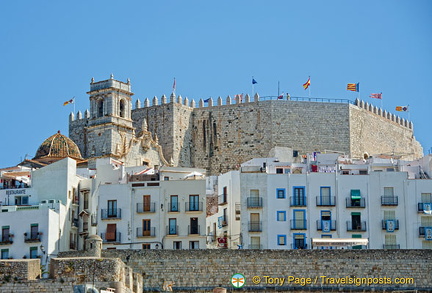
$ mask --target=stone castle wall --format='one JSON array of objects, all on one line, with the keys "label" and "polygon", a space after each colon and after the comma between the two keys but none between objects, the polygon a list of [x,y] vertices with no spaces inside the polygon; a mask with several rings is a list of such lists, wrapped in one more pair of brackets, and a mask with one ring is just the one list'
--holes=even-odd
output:
[{"label": "stone castle wall", "polygon": [[[175,281],[174,290],[205,289],[210,292],[212,288],[220,286],[233,290],[230,280],[233,275],[239,273],[243,274],[246,279],[245,289],[249,291],[269,292],[277,289],[281,291],[300,290],[308,291],[314,289],[329,290],[339,290],[339,292],[350,292],[350,290],[385,291],[400,289],[431,289],[432,279],[432,251],[428,250],[336,250],[140,250],[103,250],[103,257],[119,257],[133,268],[134,272],[143,275],[143,285],[144,291],[157,291],[161,289],[164,281]],[[351,278],[375,278],[378,282],[379,278],[388,284],[362,284],[358,285],[342,284],[332,284],[330,280],[324,281],[323,276],[336,279]],[[286,279],[282,286],[265,282],[265,275],[274,278],[287,278],[291,276],[298,278],[311,278],[312,284],[302,285]],[[409,284],[395,284],[398,278],[409,278]],[[258,284],[254,284],[251,279],[257,275],[262,281]]]},{"label": "stone castle wall", "polygon": [[[202,99],[198,108],[179,97],[171,96],[169,102],[164,96],[160,105],[156,97],[151,106],[147,98],[143,108],[137,103],[138,108],[132,111],[132,121],[137,133],[141,131],[143,118],[147,120],[148,130],[158,137],[166,161],[173,160],[174,165],[209,169],[210,174],[219,174],[236,168],[240,164],[255,157],[266,157],[273,147],[289,147],[303,154],[308,152],[329,150],[343,152],[359,158],[366,152],[371,155],[385,153],[405,154],[404,159],[414,159],[422,156],[422,148],[413,135],[413,124],[408,121],[357,99],[354,104],[285,100],[261,100],[257,96],[254,101],[238,102],[232,105],[229,98],[224,106],[220,98],[214,107],[212,99],[205,108]],[[81,151],[85,149],[85,133],[82,129],[86,124],[87,118],[70,119],[70,136],[77,144]]]}]

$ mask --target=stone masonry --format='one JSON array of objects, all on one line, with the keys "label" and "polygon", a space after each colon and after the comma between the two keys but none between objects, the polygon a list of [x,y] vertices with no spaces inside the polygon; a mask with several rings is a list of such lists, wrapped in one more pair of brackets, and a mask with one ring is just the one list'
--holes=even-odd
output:
[{"label": "stone masonry", "polygon": [[[170,250],[145,250],[141,251],[125,250],[103,250],[103,257],[119,257],[137,273],[143,275],[143,289],[148,292],[160,290],[164,281],[175,281],[174,291],[201,290],[209,293],[212,288],[220,286],[233,290],[230,280],[233,275],[239,273],[244,274],[246,281],[244,290],[261,292],[302,290],[307,291],[315,289],[344,292],[358,292],[374,290],[379,292],[395,290],[432,290],[432,251],[428,250],[343,250],[336,250]],[[360,282],[358,278],[370,278],[368,282],[377,282],[374,284],[336,284],[331,281],[346,279],[349,283],[349,278]],[[283,285],[267,282],[265,276],[273,278],[286,278]],[[254,276],[260,277],[261,281],[255,284],[252,280]],[[294,280],[288,282],[289,276],[299,278],[297,284]],[[312,280],[312,284],[300,284],[308,278]],[[405,282],[408,284],[395,284],[398,282]]]},{"label": "stone masonry", "polygon": [[[117,89],[111,88],[99,89],[90,92],[92,107],[90,112],[86,111],[83,118],[81,113],[70,115],[69,134],[71,139],[75,141],[84,157],[90,158],[95,154],[115,154],[117,145],[122,145],[120,135],[116,134],[117,129],[126,133],[117,121],[132,121],[127,126],[129,135],[141,132],[144,118],[148,126],[148,131],[152,133],[162,148],[163,156],[176,166],[204,168],[211,174],[218,174],[234,169],[247,160],[258,157],[267,157],[270,150],[275,147],[290,147],[301,155],[308,152],[329,150],[342,152],[355,157],[362,157],[366,152],[370,155],[381,154],[396,155],[408,160],[419,158],[423,153],[421,146],[414,138],[412,122],[362,101],[339,103],[326,101],[262,100],[256,94],[252,101],[247,95],[245,100],[231,103],[231,97],[226,98],[225,105],[220,97],[215,106],[211,98],[205,107],[202,98],[195,108],[195,101],[173,95],[168,98],[162,95],[161,101],[155,96],[150,104],[150,99],[145,99],[142,107],[140,99],[136,100],[136,108],[129,113],[123,113],[131,108],[131,99],[124,99],[125,106],[114,107],[112,101],[103,103],[104,107],[111,105],[110,119],[114,124],[108,125],[109,131],[104,130],[105,124],[100,124],[107,118],[97,117],[95,107],[105,99],[118,99],[115,93]],[[110,80],[92,83],[91,87],[101,84],[111,84]],[[112,80],[127,87],[129,96],[131,84]],[[100,129],[97,137],[92,137],[92,129]],[[95,96],[99,99],[96,103]]]}]

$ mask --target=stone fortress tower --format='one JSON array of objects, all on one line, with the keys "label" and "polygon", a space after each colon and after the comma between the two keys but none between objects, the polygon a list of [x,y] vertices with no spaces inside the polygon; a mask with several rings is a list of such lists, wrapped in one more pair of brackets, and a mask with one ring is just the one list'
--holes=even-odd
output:
[{"label": "stone fortress tower", "polygon": [[[370,155],[383,154],[394,155],[404,159],[416,159],[423,155],[422,148],[413,136],[413,123],[358,99],[354,102],[304,101],[288,97],[282,100],[262,100],[257,93],[253,98],[246,95],[245,100],[226,98],[225,104],[220,96],[215,103],[211,98],[205,108],[203,99],[199,100],[197,108],[195,101],[171,94],[168,100],[165,95],[159,100],[156,96],[152,100],[145,98],[142,104],[138,98],[132,111],[131,83],[118,81],[112,78],[98,82],[92,81],[90,85],[90,112],[86,111],[84,117],[78,111],[76,119],[73,112],[70,116],[69,132],[70,138],[76,142],[84,158],[111,156],[127,162],[131,165],[151,164],[168,164],[166,158],[175,166],[206,168],[210,174],[218,174],[234,169],[240,164],[252,158],[268,156],[271,149],[275,147],[288,147],[293,149],[296,157],[309,152],[330,150],[341,152],[354,157],[363,157],[365,153]],[[135,146],[143,134],[152,141],[146,143],[152,146],[153,153],[149,152],[149,148]],[[160,155],[160,159],[155,158],[156,153]]]}]

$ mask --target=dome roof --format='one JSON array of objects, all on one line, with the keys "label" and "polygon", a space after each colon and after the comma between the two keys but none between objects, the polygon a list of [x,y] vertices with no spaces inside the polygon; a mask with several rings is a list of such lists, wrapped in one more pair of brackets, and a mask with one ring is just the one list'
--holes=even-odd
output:
[{"label": "dome roof", "polygon": [[68,157],[70,157],[81,162],[83,159],[77,145],[69,138],[63,135],[58,131],[57,133],[51,136],[44,141],[39,147],[33,160],[37,160],[43,162],[49,163]]}]

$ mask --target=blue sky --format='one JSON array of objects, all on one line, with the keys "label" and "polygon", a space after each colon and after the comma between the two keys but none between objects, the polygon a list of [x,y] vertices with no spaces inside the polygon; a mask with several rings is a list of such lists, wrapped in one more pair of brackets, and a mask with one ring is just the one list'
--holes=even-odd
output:
[{"label": "blue sky", "polygon": [[[259,82],[254,88],[261,96],[276,95],[280,81],[280,90],[295,96],[308,96],[302,85],[311,76],[311,96],[322,98],[356,99],[357,93],[346,91],[346,84],[360,82],[360,98],[381,107],[381,101],[369,98],[370,93],[383,92],[382,108],[414,122],[414,136],[422,145],[426,155],[432,147],[431,124],[432,97],[428,90],[432,80],[432,0],[405,1],[394,0],[382,1],[252,1],[240,1],[3,1],[0,11],[0,100],[1,142],[0,167],[16,165],[27,153],[31,159],[42,141],[59,130],[64,134],[68,134],[68,116],[73,106],[62,106],[63,102],[76,96],[76,110],[84,111],[89,105],[87,93],[92,76],[97,81],[109,78],[111,72],[117,80],[131,79],[135,100],[170,94],[174,76],[177,82],[177,94],[194,99],[251,93],[251,76]],[[410,113],[395,112],[395,107],[409,105]]]}]

